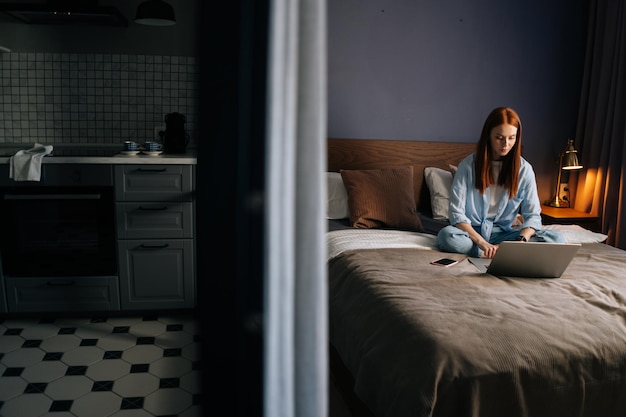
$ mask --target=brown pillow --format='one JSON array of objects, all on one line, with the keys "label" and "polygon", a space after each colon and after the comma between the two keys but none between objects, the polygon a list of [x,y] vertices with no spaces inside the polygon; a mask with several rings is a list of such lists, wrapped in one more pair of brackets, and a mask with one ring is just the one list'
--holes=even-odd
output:
[{"label": "brown pillow", "polygon": [[406,230],[423,231],[422,225],[416,211],[416,204],[414,195],[413,166],[392,168],[363,170],[340,170],[341,175],[348,195],[348,203],[350,215],[350,222],[354,228],[375,228],[386,227]]}]

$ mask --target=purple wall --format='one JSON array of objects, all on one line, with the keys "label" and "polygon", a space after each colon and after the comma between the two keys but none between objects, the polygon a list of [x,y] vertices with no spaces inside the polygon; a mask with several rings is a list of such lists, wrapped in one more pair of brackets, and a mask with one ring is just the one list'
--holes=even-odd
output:
[{"label": "purple wall", "polygon": [[524,1],[466,0],[427,1],[423,0],[329,0],[328,4],[329,98],[328,137],[475,142],[488,112],[496,106],[511,106],[519,112],[524,125],[524,156],[535,166],[541,200],[549,198],[556,180],[556,161],[558,154],[575,133],[585,48],[587,0]]}]

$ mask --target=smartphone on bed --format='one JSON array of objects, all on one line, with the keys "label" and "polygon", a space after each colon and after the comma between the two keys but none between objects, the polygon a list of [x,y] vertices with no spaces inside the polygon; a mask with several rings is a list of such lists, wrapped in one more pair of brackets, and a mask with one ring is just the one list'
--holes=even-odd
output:
[{"label": "smartphone on bed", "polygon": [[432,262],[430,263],[433,265],[448,267],[456,264],[460,261],[448,258],[442,258]]}]

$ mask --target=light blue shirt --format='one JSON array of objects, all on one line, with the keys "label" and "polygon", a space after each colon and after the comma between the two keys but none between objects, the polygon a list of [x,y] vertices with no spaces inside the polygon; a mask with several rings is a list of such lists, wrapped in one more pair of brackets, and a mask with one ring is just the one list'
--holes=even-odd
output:
[{"label": "light blue shirt", "polygon": [[490,198],[490,188],[486,189],[485,193],[481,195],[476,188],[475,163],[475,154],[471,154],[459,163],[457,172],[454,177],[450,191],[449,216],[450,224],[467,223],[479,230],[481,235],[488,241],[495,225],[502,230],[509,232],[514,230],[512,226],[518,213],[522,215],[524,222],[519,229],[530,227],[536,230],[541,230],[542,226],[541,219],[541,206],[538,195],[534,171],[530,163],[521,157],[518,193],[512,199],[508,199],[508,192],[502,193],[498,203],[495,217],[488,218]]}]

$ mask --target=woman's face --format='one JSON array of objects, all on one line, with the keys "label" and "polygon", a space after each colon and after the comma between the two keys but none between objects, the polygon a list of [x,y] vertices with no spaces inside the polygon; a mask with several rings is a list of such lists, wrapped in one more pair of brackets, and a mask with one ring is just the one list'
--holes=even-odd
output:
[{"label": "woman's face", "polygon": [[493,159],[495,160],[499,160],[507,155],[516,143],[517,127],[507,124],[503,124],[492,128],[490,136],[490,141]]}]

